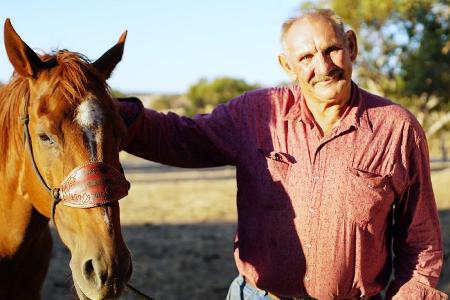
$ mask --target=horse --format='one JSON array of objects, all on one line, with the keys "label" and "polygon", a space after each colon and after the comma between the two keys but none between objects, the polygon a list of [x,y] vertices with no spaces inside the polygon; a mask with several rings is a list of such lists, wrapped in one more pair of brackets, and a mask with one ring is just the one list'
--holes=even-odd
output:
[{"label": "horse", "polygon": [[116,101],[112,96],[106,81],[122,58],[127,31],[123,33],[116,44],[92,63],[84,55],[66,50],[60,50],[49,53],[37,54],[19,37],[8,18],[4,25],[4,40],[7,55],[14,69],[11,79],[0,91],[0,299],[41,299],[40,293],[49,265],[52,247],[49,220],[53,220],[59,236],[71,253],[70,267],[76,293],[80,299],[107,299],[120,296],[132,273],[131,257],[121,234],[119,205],[118,201],[128,193],[129,184],[123,175],[119,159],[120,140],[126,135],[126,127],[119,113]]}]

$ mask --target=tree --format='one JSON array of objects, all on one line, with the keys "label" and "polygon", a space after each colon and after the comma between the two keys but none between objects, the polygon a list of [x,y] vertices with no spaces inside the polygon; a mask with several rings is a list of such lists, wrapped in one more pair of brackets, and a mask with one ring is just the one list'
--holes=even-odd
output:
[{"label": "tree", "polygon": [[210,112],[213,108],[219,104],[224,103],[245,92],[254,89],[259,88],[259,85],[255,84],[247,84],[244,80],[231,78],[232,77],[222,77],[210,81],[206,79],[201,79],[190,87],[187,93],[187,97],[190,102],[190,107],[187,114],[203,113]]},{"label": "tree", "polygon": [[186,107],[188,106],[188,102],[185,95],[171,94],[163,94],[155,97],[155,99],[150,102],[150,107],[156,110],[168,112],[169,111],[175,112],[179,114],[186,114]]}]

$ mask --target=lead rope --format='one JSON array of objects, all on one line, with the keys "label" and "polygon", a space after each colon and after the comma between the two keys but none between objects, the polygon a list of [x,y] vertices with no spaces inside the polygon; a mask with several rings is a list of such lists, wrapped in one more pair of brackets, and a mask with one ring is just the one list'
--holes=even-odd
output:
[{"label": "lead rope", "polygon": [[[42,185],[49,194],[51,195],[52,199],[51,212],[50,217],[56,229],[56,223],[54,218],[56,209],[56,206],[62,199],[59,188],[50,188],[46,183],[42,175],[38,169],[35,160],[32,148],[31,139],[28,126],[29,122],[29,118],[27,110],[28,104],[28,98],[24,105],[24,113],[21,118],[21,121],[23,125],[24,137],[24,143],[32,161],[32,165],[33,169]],[[131,292],[141,299],[150,300],[155,300],[148,296],[137,289],[130,284],[126,282],[126,288]]]},{"label": "lead rope", "polygon": [[155,300],[155,299],[148,296],[137,289],[130,284],[128,283],[126,283],[126,288],[131,292],[141,299],[151,300]]}]

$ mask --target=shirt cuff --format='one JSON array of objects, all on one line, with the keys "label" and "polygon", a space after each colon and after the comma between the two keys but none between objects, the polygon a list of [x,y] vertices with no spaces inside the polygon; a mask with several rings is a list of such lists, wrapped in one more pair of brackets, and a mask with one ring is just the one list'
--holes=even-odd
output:
[{"label": "shirt cuff", "polygon": [[391,282],[391,283],[387,291],[387,300],[408,300],[412,299],[423,300],[448,300],[448,295],[428,285],[422,283],[415,279],[412,279],[404,283],[395,280]]},{"label": "shirt cuff", "polygon": [[135,136],[142,121],[144,113],[144,107],[142,103],[138,98],[134,97],[128,98],[118,98],[119,106],[119,112],[127,128],[127,132],[126,136],[122,139],[120,147],[121,150],[126,150],[127,145],[129,145]]}]

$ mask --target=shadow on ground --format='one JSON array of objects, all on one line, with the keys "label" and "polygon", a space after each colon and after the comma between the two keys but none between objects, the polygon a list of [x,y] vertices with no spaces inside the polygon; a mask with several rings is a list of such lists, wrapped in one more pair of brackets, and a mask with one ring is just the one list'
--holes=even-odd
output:
[{"label": "shadow on ground", "polygon": [[[203,224],[181,225],[159,225],[147,224],[140,226],[122,226],[122,230],[126,244],[132,253],[134,268],[131,284],[157,300],[194,299],[224,299],[228,289],[229,284],[236,275],[236,270],[232,254],[232,241],[234,236],[235,228],[234,224]],[[53,228],[52,233],[54,244],[51,265],[43,290],[43,299],[49,300],[76,299],[71,288],[72,284],[69,267],[70,253],[62,244]],[[126,291],[123,299],[139,299]]]}]

